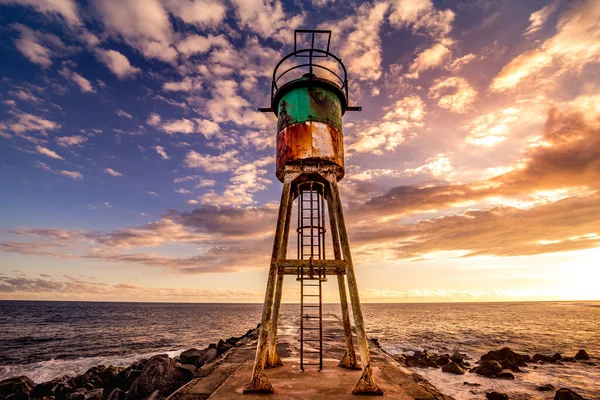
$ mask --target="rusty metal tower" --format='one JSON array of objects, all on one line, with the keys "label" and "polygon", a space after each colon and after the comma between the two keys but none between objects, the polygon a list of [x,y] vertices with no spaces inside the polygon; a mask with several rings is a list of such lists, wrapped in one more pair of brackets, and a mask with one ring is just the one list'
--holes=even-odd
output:
[{"label": "rusty metal tower", "polygon": [[[346,69],[340,58],[329,52],[331,31],[317,30],[295,30],[294,51],[280,60],[273,72],[270,107],[258,109],[264,112],[274,112],[278,118],[277,135],[276,175],[283,185],[260,330],[252,378],[244,393],[274,393],[273,389],[263,369],[283,365],[276,351],[277,336],[284,275],[295,275],[301,286],[301,311],[300,366],[317,365],[322,369],[322,283],[330,276],[337,277],[345,335],[346,351],[338,367],[360,369],[354,352],[346,286],[346,279],[359,347],[362,374],[353,391],[354,394],[382,394],[374,379],[358,290],[337,182],[345,176],[344,163],[342,117],[346,111],[360,111],[361,107],[350,107],[348,103],[348,83]],[[294,200],[298,208],[297,247],[297,259],[289,259],[286,255]],[[305,360],[305,342],[317,341],[319,360]],[[326,213],[329,221],[333,259],[325,258]],[[318,297],[318,303],[305,302],[305,297]],[[318,314],[309,315],[310,307],[318,309]],[[318,338],[313,334],[318,330]]]}]

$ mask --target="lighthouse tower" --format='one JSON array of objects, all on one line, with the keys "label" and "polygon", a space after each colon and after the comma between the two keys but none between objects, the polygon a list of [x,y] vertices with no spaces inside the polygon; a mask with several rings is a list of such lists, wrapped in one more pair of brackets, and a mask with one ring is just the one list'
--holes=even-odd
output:
[{"label": "lighthouse tower", "polygon": [[[264,112],[273,112],[278,118],[277,126],[276,175],[283,185],[254,366],[251,382],[245,388],[245,393],[273,393],[274,389],[264,372],[265,368],[283,365],[276,351],[277,335],[284,276],[292,274],[300,285],[300,366],[302,370],[312,367],[323,368],[322,284],[332,275],[337,279],[345,334],[346,351],[338,367],[360,369],[354,350],[348,302],[349,296],[358,342],[362,374],[353,391],[354,394],[382,394],[374,380],[358,288],[337,184],[345,175],[342,118],[347,111],[361,111],[360,107],[349,107],[347,71],[340,58],[329,52],[331,31],[315,30],[295,30],[294,51],[280,60],[273,72],[270,107],[258,109]],[[287,251],[293,203],[297,202],[297,258],[288,257]],[[333,255],[326,254],[326,236],[330,236]],[[326,221],[330,224],[328,233]]]}]

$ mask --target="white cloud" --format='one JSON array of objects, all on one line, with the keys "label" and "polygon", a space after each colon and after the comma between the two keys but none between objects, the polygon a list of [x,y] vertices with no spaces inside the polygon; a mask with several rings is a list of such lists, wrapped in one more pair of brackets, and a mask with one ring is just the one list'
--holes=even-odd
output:
[{"label": "white cloud", "polygon": [[286,17],[281,2],[273,0],[232,0],[238,20],[238,24],[242,27],[247,28],[251,31],[256,33],[263,37],[268,37],[273,35],[277,30],[282,28],[286,21]]},{"label": "white cloud", "polygon": [[194,168],[200,168],[209,173],[214,173],[225,172],[239,165],[239,162],[237,158],[238,152],[234,149],[216,156],[200,154],[193,150],[190,150],[186,156],[184,163],[187,167]]},{"label": "white cloud", "polygon": [[35,166],[55,174],[65,176],[72,179],[83,179],[83,175],[80,173],[76,171],[60,170],[55,170],[50,167],[46,164],[38,160]]},{"label": "white cloud", "polygon": [[213,48],[218,47],[225,47],[229,46],[229,43],[225,36],[221,35],[217,36],[211,35],[205,36],[195,34],[187,36],[176,44],[177,50],[186,55],[201,54],[206,53]]},{"label": "white cloud", "polygon": [[123,117],[128,119],[132,119],[133,117],[132,115],[128,113],[121,109],[117,109],[115,112],[116,115],[120,117]]},{"label": "white cloud", "polygon": [[160,155],[163,160],[165,160],[169,159],[169,157],[166,153],[164,147],[160,146],[154,146],[155,151]]},{"label": "white cloud", "polygon": [[95,92],[95,90],[89,80],[83,77],[79,74],[71,70],[65,66],[60,71],[61,75],[68,79],[77,85],[81,91],[86,93]]},{"label": "white cloud", "polygon": [[68,24],[75,25],[81,25],[81,22],[75,0],[0,0],[0,4],[12,4],[32,7],[37,11],[44,14],[57,14],[63,17]]},{"label": "white cloud", "polygon": [[94,210],[101,209],[105,209],[110,208],[112,207],[110,203],[108,202],[97,202],[99,203],[89,204],[88,206],[89,208]]},{"label": "white cloud", "polygon": [[451,111],[455,113],[463,114],[470,110],[477,97],[477,91],[464,79],[460,77],[449,77],[435,80],[429,91],[429,97],[437,101],[440,107]]},{"label": "white cloud", "polygon": [[477,58],[477,56],[472,53],[469,53],[465,55],[454,60],[450,65],[446,66],[446,69],[455,73],[459,71],[463,67],[469,63]]},{"label": "white cloud", "polygon": [[436,154],[435,156],[427,158],[424,165],[413,169],[406,169],[404,172],[410,175],[413,175],[425,172],[429,172],[433,177],[451,177],[454,173],[454,168],[447,154]]},{"label": "white cloud", "polygon": [[205,119],[194,119],[196,122],[198,126],[197,131],[202,134],[207,138],[209,138],[220,132],[220,126],[217,124],[209,120]]},{"label": "white cloud", "polygon": [[189,92],[193,90],[200,90],[202,87],[200,80],[189,78],[191,77],[185,77],[182,81],[168,82],[164,82],[162,89],[168,91],[178,91]]},{"label": "white cloud", "polygon": [[410,74],[404,75],[408,78],[418,78],[420,73],[427,70],[435,68],[443,64],[451,55],[450,51],[443,43],[438,43],[421,52],[414,60],[410,67]]},{"label": "white cloud", "polygon": [[431,0],[392,0],[392,11],[389,17],[390,22],[395,28],[412,27],[413,32],[425,31],[431,36],[437,38],[445,37],[452,30],[452,25],[455,15],[451,9],[439,10],[435,8]]},{"label": "white cloud", "polygon": [[8,113],[14,117],[11,121],[6,124],[6,127],[10,130],[18,134],[31,131],[36,131],[46,135],[46,131],[59,129],[61,125],[55,122],[28,113],[22,112],[19,110],[12,110]]},{"label": "white cloud", "polygon": [[226,11],[225,5],[221,2],[213,0],[194,0],[190,1],[186,0],[167,0],[164,3],[170,13],[187,23],[192,24],[200,28],[216,27],[222,22],[225,17]]},{"label": "white cloud", "polygon": [[161,121],[161,116],[156,113],[151,113],[146,121],[146,124],[155,127],[160,125]]},{"label": "white cloud", "polygon": [[147,191],[147,193],[151,195],[151,196],[160,197],[159,194],[153,191]]},{"label": "white cloud", "polygon": [[55,140],[59,146],[63,147],[76,146],[84,143],[89,140],[88,139],[88,138],[80,135],[76,135],[74,136],[70,136],[56,137]]},{"label": "white cloud", "polygon": [[40,37],[39,32],[34,31],[22,25],[15,25],[21,34],[20,38],[15,40],[15,44],[20,53],[30,61],[43,67],[49,67],[52,63],[50,49],[44,46]]},{"label": "white cloud", "polygon": [[[27,102],[40,103],[41,99],[37,97],[29,91],[24,91],[26,90],[18,89],[20,90],[13,91],[9,91],[9,94],[18,98],[19,100]],[[16,105],[16,103],[12,102],[15,104],[7,103],[11,101],[5,101],[6,104],[12,105]]]},{"label": "white cloud", "polygon": [[104,171],[105,172],[110,175],[115,177],[122,176],[123,174],[111,168],[105,168]]},{"label": "white cloud", "polygon": [[117,0],[95,0],[93,4],[108,31],[120,36],[129,44],[147,57],[161,60],[167,62],[174,62],[177,56],[176,50],[172,47],[172,43],[174,35],[168,14],[159,0],[131,0],[127,1]]},{"label": "white cloud", "polygon": [[114,50],[108,50],[98,49],[96,53],[99,60],[106,65],[108,69],[112,72],[120,79],[125,79],[133,77],[141,71],[141,68],[133,67],[125,56],[119,52]]},{"label": "white cloud", "polygon": [[539,10],[531,14],[529,18],[530,24],[524,33],[524,35],[532,34],[538,31],[544,24],[548,19],[556,10],[561,0],[555,0],[551,3],[546,5]]},{"label": "white cloud", "polygon": [[177,133],[182,133],[189,134],[195,132],[195,127],[194,123],[190,120],[184,118],[179,120],[171,120],[161,125],[161,129],[165,132],[170,134]]},{"label": "white cloud", "polygon": [[188,190],[183,188],[179,188],[174,190],[176,193],[183,194],[187,194],[191,193],[190,190]]},{"label": "white cloud", "polygon": [[47,148],[40,146],[36,146],[36,151],[41,154],[48,156],[48,157],[60,160],[64,160],[64,157],[63,157],[59,155],[55,152]]}]

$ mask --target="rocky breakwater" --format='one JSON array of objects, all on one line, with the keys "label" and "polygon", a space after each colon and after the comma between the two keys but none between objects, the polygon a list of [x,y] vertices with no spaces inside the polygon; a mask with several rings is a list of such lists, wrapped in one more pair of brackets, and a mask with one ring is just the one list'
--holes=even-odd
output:
[{"label": "rocky breakwater", "polygon": [[[566,356],[556,353],[552,355],[536,354],[532,356],[515,352],[506,347],[498,350],[491,351],[481,356],[480,360],[476,361],[475,366],[471,366],[466,355],[461,353],[447,354],[439,354],[431,353],[426,350],[422,351],[417,351],[412,354],[405,354],[395,357],[408,367],[423,368],[441,368],[443,372],[462,376],[468,372],[492,379],[498,379],[515,380],[515,373],[524,373],[521,368],[530,366],[537,368],[536,364],[559,364],[580,362],[593,366],[597,365],[585,350],[580,350],[572,357]],[[555,391],[554,400],[585,400],[582,396],[567,388],[561,388],[557,390],[550,384],[537,387],[539,392]],[[490,392],[485,394],[488,400],[497,400],[510,399],[506,394],[495,392]],[[480,386],[465,381],[464,386]]]},{"label": "rocky breakwater", "polygon": [[165,398],[196,376],[201,376],[224,356],[230,349],[244,344],[258,337],[259,326],[238,337],[233,337],[211,344],[205,349],[192,348],[183,352],[176,358],[171,358],[165,354],[156,355],[150,358],[137,361],[127,367],[98,365],[79,375],[58,377],[48,382],[36,383],[26,376],[13,377],[0,382],[0,400],[31,400],[35,399],[46,400],[160,400]]}]

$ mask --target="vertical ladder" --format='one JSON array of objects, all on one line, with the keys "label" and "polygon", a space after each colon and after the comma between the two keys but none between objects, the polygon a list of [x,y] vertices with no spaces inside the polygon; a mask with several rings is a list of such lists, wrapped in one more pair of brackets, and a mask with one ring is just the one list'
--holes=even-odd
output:
[{"label": "vertical ladder", "polygon": [[[297,279],[301,284],[300,331],[300,367],[303,372],[305,366],[313,365],[318,366],[320,371],[323,367],[322,303],[322,282],[327,280],[324,269],[313,267],[313,260],[325,259],[325,235],[324,186],[317,182],[306,182],[298,185],[298,259],[306,260],[307,264],[298,268]],[[305,359],[305,354],[319,354],[318,362],[313,358]],[[318,298],[318,302],[306,302],[305,298]],[[318,341],[318,351],[314,346]],[[309,349],[305,349],[305,343],[309,345]],[[318,338],[314,335],[318,330]],[[314,312],[318,308],[318,315]],[[317,287],[319,292],[314,292]]]}]

